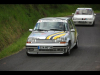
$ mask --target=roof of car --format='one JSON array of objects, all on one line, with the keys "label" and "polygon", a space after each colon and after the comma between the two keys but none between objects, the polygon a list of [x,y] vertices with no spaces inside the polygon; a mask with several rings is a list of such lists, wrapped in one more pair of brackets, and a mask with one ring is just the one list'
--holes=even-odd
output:
[{"label": "roof of car", "polygon": [[47,17],[39,19],[40,20],[64,20],[71,19],[71,17]]},{"label": "roof of car", "polygon": [[79,9],[93,9],[91,8],[76,8]]}]

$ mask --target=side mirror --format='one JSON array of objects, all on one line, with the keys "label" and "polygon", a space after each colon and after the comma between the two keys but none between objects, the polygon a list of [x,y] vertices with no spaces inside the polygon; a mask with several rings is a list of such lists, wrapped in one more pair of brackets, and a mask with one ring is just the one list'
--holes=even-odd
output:
[{"label": "side mirror", "polygon": [[74,13],[71,14],[74,15]]},{"label": "side mirror", "polygon": [[95,12],[94,15],[96,15]]},{"label": "side mirror", "polygon": [[33,29],[29,29],[30,33]]},{"label": "side mirror", "polygon": [[71,29],[71,32],[75,32],[75,29]]}]

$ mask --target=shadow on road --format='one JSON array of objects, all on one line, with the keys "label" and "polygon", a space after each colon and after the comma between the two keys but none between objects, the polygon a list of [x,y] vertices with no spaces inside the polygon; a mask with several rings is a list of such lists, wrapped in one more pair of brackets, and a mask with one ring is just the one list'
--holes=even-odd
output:
[{"label": "shadow on road", "polygon": [[77,27],[93,27],[95,26],[89,25],[74,25]]},{"label": "shadow on road", "polygon": [[28,56],[30,57],[69,57],[74,55],[74,53],[77,53],[77,49],[73,48],[71,51],[71,54],[70,55],[62,54],[34,54]]}]

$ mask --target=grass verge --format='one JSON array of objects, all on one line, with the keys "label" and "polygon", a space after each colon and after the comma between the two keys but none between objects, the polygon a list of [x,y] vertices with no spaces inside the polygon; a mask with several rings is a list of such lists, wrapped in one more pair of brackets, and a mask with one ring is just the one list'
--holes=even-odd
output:
[{"label": "grass verge", "polygon": [[22,35],[22,37],[21,37],[13,43],[12,44],[5,48],[1,51],[0,52],[0,59],[13,54],[21,50],[21,48],[22,50],[24,46],[25,48],[25,44],[27,40],[27,38],[30,33],[28,30],[27,32]]}]

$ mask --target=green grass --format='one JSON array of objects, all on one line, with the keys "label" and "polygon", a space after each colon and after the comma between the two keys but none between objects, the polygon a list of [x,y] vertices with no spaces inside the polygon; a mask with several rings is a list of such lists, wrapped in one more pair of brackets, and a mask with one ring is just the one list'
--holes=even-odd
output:
[{"label": "green grass", "polygon": [[100,13],[100,4],[0,4],[0,11],[1,9],[0,14],[0,59],[15,53],[22,49],[24,47],[25,47],[26,42],[27,38],[30,33],[28,30],[29,28],[33,28],[36,23],[37,22],[39,18],[48,17],[58,17],[70,15],[75,12],[76,8],[81,7],[91,7],[93,8],[95,13]]},{"label": "green grass", "polygon": [[24,47],[25,47],[25,44],[27,40],[27,38],[30,33],[31,32],[26,31],[28,32],[24,33],[22,37],[21,37],[13,43],[7,47],[3,49],[0,53],[0,59],[4,57],[8,56],[15,53],[19,51]]}]

